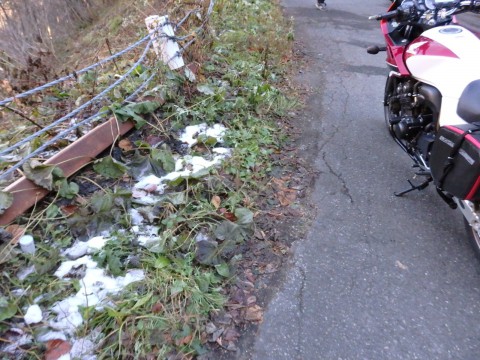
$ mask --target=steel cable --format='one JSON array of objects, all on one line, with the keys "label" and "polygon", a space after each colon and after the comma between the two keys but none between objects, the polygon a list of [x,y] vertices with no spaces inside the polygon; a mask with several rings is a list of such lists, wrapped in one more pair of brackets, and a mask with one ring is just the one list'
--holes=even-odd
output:
[{"label": "steel cable", "polygon": [[[67,135],[78,128],[104,115],[108,114],[111,110],[105,110],[87,118],[63,131],[59,133],[47,142],[43,144],[34,151],[27,155],[25,158],[18,162],[0,175],[0,180],[5,178],[26,163],[26,162],[42,152],[59,140],[64,138]],[[134,100],[141,91],[152,81],[156,74],[155,72],[129,96],[125,99],[124,103]],[[187,44],[178,52],[171,57],[167,62],[167,64],[169,63],[187,49],[193,42],[193,40]],[[126,77],[137,67],[134,65],[129,72],[124,75]],[[151,44],[151,40],[145,49],[144,54],[146,53]],[[139,59],[140,62],[143,59]]]},{"label": "steel cable", "polygon": [[119,52],[111,56],[100,61],[85,68],[63,77],[33,89],[29,90],[25,92],[6,99],[0,101],[0,106],[2,106],[12,102],[16,99],[24,98],[54,86],[63,82],[70,79],[73,79],[77,76],[95,68],[108,62],[126,53],[135,48],[150,38],[149,34],[143,38],[130,46]]},{"label": "steel cable", "polygon": [[[143,62],[149,49],[154,39],[150,39],[141,56],[133,66],[119,79],[88,102],[39,131],[29,136],[17,143],[4,150],[0,151],[0,156],[10,152],[51,129],[60,123],[71,118],[86,107],[100,100],[109,92],[125,80],[137,66]],[[5,178],[23,165],[30,159],[39,154],[57,141],[63,138],[77,128],[109,113],[111,110],[106,110],[89,117],[76,124],[71,126],[58,134],[4,172],[0,176],[0,180]],[[123,54],[142,43],[152,35],[149,35],[133,44],[120,52],[91,66],[81,70],[77,74],[85,72],[97,66]],[[156,74],[154,73],[129,96],[125,99],[124,103],[136,98],[139,93],[149,84]],[[201,32],[213,10],[214,0],[211,0],[205,20],[200,27],[195,30],[195,34]],[[186,50],[196,39],[194,38],[186,44],[165,63],[167,64]],[[182,37],[173,37],[162,34],[159,36],[178,39],[186,39],[193,34]],[[59,83],[61,79],[55,81],[44,85],[49,87]],[[179,24],[176,28],[191,15],[196,11],[191,11]],[[63,78],[63,81],[74,76],[73,74]],[[31,91],[37,90],[33,88]]]},{"label": "steel cable", "polygon": [[40,135],[47,132],[59,124],[71,118],[89,106],[102,99],[105,95],[124,81],[129,74],[135,70],[138,65],[142,62],[146,55],[148,50],[154,40],[150,40],[140,58],[132,66],[129,70],[116,81],[90,100],[68,114],[55,121],[42,129],[28,136],[22,140],[11,146],[1,151],[0,152],[0,156],[4,155],[16,149],[26,143],[34,139]]}]

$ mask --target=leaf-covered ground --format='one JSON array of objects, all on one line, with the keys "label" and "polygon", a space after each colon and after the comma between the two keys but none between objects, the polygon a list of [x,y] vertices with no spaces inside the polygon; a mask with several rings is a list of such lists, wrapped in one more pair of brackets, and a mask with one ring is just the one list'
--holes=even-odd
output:
[{"label": "leaf-covered ground", "polygon": [[[64,179],[57,170],[33,163],[28,170],[32,177],[55,190],[47,200],[1,233],[0,300],[0,350],[9,351],[5,358],[57,359],[65,353],[80,359],[177,359],[230,357],[248,343],[248,336],[242,336],[262,321],[271,283],[286,265],[291,240],[301,235],[303,219],[308,217],[298,201],[305,193],[311,176],[296,156],[291,136],[298,100],[292,97],[287,78],[291,59],[291,24],[283,20],[278,4],[267,0],[232,1],[218,0],[206,31],[187,55],[188,72],[159,69],[158,84],[139,103],[113,109],[118,119],[137,121],[137,129],[119,141],[96,161],[72,179]],[[21,252],[16,242],[23,233],[34,235],[36,248],[35,254]],[[152,104],[151,97],[162,100]]]}]

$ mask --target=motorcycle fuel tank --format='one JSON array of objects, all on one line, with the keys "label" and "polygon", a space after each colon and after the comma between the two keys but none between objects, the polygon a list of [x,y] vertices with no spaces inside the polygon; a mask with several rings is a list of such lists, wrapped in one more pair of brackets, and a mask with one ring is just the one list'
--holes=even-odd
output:
[{"label": "motorcycle fuel tank", "polygon": [[438,89],[442,95],[442,110],[440,116],[440,125],[465,123],[456,113],[456,108],[460,95],[468,84],[475,80],[480,79],[480,40],[477,36],[467,29],[457,25],[448,25],[429,29],[407,46],[405,54],[406,65],[413,77]]}]

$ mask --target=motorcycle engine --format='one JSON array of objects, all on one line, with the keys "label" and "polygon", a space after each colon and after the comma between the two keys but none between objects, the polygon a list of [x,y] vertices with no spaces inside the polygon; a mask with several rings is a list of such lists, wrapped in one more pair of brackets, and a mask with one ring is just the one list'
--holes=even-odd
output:
[{"label": "motorcycle engine", "polygon": [[394,95],[390,97],[389,101],[390,109],[390,122],[393,131],[398,139],[409,141],[415,138],[432,120],[431,116],[423,112],[421,108],[421,98],[415,92],[415,90],[411,80],[397,84]]},{"label": "motorcycle engine", "polygon": [[411,152],[419,155],[428,163],[429,154],[435,138],[435,134],[434,117],[432,112],[426,104],[425,99],[422,95],[418,93],[418,84],[410,79],[403,81],[397,82],[388,100],[388,119],[393,135],[399,140],[401,140],[404,145]]}]

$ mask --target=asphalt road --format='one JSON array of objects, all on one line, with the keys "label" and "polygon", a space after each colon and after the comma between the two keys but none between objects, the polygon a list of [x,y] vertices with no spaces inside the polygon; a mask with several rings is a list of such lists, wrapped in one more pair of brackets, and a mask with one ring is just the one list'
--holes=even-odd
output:
[{"label": "asphalt road", "polygon": [[480,359],[480,265],[468,243],[460,214],[449,209],[435,193],[433,188],[410,194],[403,198],[395,198],[392,192],[405,189],[411,174],[410,161],[388,136],[383,121],[382,94],[386,74],[383,55],[372,56],[365,53],[365,47],[371,44],[383,44],[378,23],[366,20],[368,16],[385,10],[389,2],[385,0],[327,0],[329,11],[321,12],[314,9],[314,0],[282,0],[287,15],[295,18],[296,39],[308,60],[308,66],[298,77],[298,81],[312,88],[305,111],[297,122],[303,130],[303,153],[319,173],[311,198],[318,208],[318,214],[307,238],[296,241],[292,267],[282,288],[270,304],[256,338],[253,352],[244,357],[259,360],[276,359]]}]

